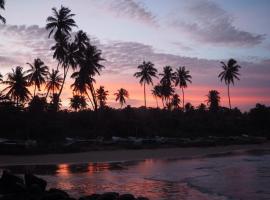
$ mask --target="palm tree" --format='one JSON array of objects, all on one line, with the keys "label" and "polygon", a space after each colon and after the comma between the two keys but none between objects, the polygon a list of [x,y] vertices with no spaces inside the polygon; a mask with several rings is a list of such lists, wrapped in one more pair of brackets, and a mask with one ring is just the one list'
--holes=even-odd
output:
[{"label": "palm tree", "polygon": [[102,108],[106,106],[106,102],[108,94],[108,91],[104,89],[104,86],[100,86],[100,88],[96,90],[97,98],[98,99],[100,108]]},{"label": "palm tree", "polygon": [[227,65],[223,62],[221,62],[223,70],[218,76],[220,78],[221,82],[224,80],[226,85],[227,85],[228,96],[229,102],[229,106],[231,110],[230,90],[230,84],[232,83],[234,86],[234,79],[240,80],[239,77],[239,69],[241,68],[237,63],[237,61],[233,59],[229,59],[229,62],[228,60]]},{"label": "palm tree", "polygon": [[46,99],[48,95],[51,91],[52,93],[53,94],[59,90],[63,81],[63,79],[61,75],[60,76],[59,71],[52,69],[52,70],[51,74],[49,71],[47,82],[45,88],[47,90]]},{"label": "palm tree", "polygon": [[[5,8],[5,0],[0,0],[0,8],[4,10]],[[6,19],[2,16],[0,14],[0,21],[2,21],[2,23],[6,24],[4,23],[6,23]]]},{"label": "palm tree", "polygon": [[3,77],[1,73],[0,74],[0,84],[3,80]]},{"label": "palm tree", "polygon": [[61,100],[58,95],[57,93],[54,93],[50,96],[51,100],[51,101],[49,105],[49,110],[54,111],[52,112],[57,112],[60,108],[62,104],[61,105]]},{"label": "palm tree", "polygon": [[181,100],[180,99],[178,94],[174,94],[172,97],[171,101],[171,105],[173,108],[174,109],[179,109],[180,107]]},{"label": "palm tree", "polygon": [[129,94],[127,90],[122,88],[121,88],[117,91],[118,92],[114,94],[116,97],[116,101],[120,101],[119,102],[122,109],[123,104],[127,103],[126,102],[126,98],[129,98]]},{"label": "palm tree", "polygon": [[159,85],[155,85],[152,91],[152,95],[154,96],[156,100],[157,108],[159,107],[158,102],[158,98],[162,98],[162,93],[161,86]]},{"label": "palm tree", "polygon": [[28,78],[29,76],[29,83],[30,85],[34,85],[34,95],[32,96],[35,96],[37,87],[40,92],[40,89],[41,85],[45,83],[48,73],[48,68],[44,63],[43,61],[38,58],[36,59],[35,59],[33,64],[27,63],[30,67],[30,68],[27,72],[29,73]]},{"label": "palm tree", "polygon": [[53,14],[53,15],[48,17],[47,19],[46,30],[49,30],[49,38],[54,32],[54,39],[57,41],[64,36],[69,36],[71,31],[72,31],[72,27],[77,27],[77,26],[73,18],[75,15],[71,13],[71,11],[69,8],[61,6],[61,7],[58,11],[56,8],[52,8]]},{"label": "palm tree", "polygon": [[82,96],[86,94],[94,110],[95,108],[95,106],[91,98],[88,93],[88,89],[90,90],[92,83],[95,82],[95,79],[91,78],[93,77],[89,75],[89,72],[87,68],[85,67],[81,67],[79,71],[75,72],[71,75],[71,78],[74,78],[75,80],[73,84],[72,83],[71,88],[73,88],[73,91],[81,95]]},{"label": "palm tree", "polygon": [[6,81],[3,81],[3,83],[9,85],[2,91],[6,92],[7,90],[6,96],[13,100],[16,104],[18,108],[19,104],[19,103],[23,103],[28,100],[29,100],[29,96],[31,96],[31,94],[28,89],[27,86],[29,85],[27,80],[28,80],[27,72],[23,71],[23,68],[19,66],[14,69],[12,69],[12,73],[8,73],[8,76]]},{"label": "palm tree", "polygon": [[184,88],[188,87],[187,86],[187,82],[191,83],[192,82],[191,80],[192,76],[188,73],[191,73],[187,70],[186,70],[184,66],[183,67],[179,67],[176,71],[175,78],[174,76],[175,82],[175,86],[179,86],[182,90],[183,110],[184,108],[185,103],[184,94]]},{"label": "palm tree", "polygon": [[210,90],[207,96],[207,105],[209,105],[209,110],[213,112],[216,112],[219,108],[220,99],[219,92],[215,90]]},{"label": "palm tree", "polygon": [[56,8],[52,8],[53,14],[53,16],[49,16],[47,19],[46,30],[50,31],[49,34],[49,38],[54,32],[54,38],[56,42],[56,44],[50,49],[54,50],[54,52],[53,57],[57,59],[58,61],[57,71],[58,71],[58,67],[61,63],[64,70],[64,76],[62,84],[58,94],[59,98],[58,97],[59,100],[63,89],[68,71],[69,67],[76,68],[77,64],[75,61],[77,60],[76,55],[77,57],[77,47],[76,45],[72,43],[68,43],[68,42],[70,35],[71,30],[72,32],[72,27],[77,27],[77,26],[73,18],[75,15],[70,12],[72,11],[68,8],[61,6],[61,7],[58,11]]},{"label": "palm tree", "polygon": [[[175,92],[174,89],[170,83],[170,85],[168,84],[162,83],[160,86],[161,93],[163,106],[164,108],[164,105],[168,105],[170,103],[170,99],[174,93]],[[165,104],[164,102],[165,100]]]},{"label": "palm tree", "polygon": [[86,100],[84,96],[76,95],[74,95],[70,100],[70,108],[74,109],[75,111],[85,109],[87,105]]},{"label": "palm tree", "polygon": [[166,66],[163,68],[163,72],[164,73],[158,74],[162,76],[161,80],[160,81],[161,84],[164,85],[171,85],[172,82],[174,78],[175,74],[173,71],[172,67],[170,66]]},{"label": "palm tree", "polygon": [[154,85],[153,84],[152,77],[157,77],[156,72],[157,74],[157,70],[158,69],[154,68],[154,64],[150,62],[145,62],[144,60],[142,64],[138,66],[138,68],[140,71],[135,73],[134,75],[136,78],[140,78],[140,84],[144,86],[144,103],[146,108],[146,97],[145,84],[149,85],[150,84]]},{"label": "palm tree", "polygon": [[[101,51],[95,46],[88,44],[87,46],[86,44],[86,49],[83,51],[82,56],[79,57],[78,64],[80,67],[80,71],[82,70],[84,74],[80,73],[77,75],[82,75],[86,81],[84,81],[91,93],[95,110],[97,110],[97,106],[98,108],[96,97],[94,85],[93,83],[95,82],[93,77],[96,75],[100,75],[100,71],[105,67],[99,63],[104,60],[101,56]],[[88,81],[91,80],[93,81]]]}]

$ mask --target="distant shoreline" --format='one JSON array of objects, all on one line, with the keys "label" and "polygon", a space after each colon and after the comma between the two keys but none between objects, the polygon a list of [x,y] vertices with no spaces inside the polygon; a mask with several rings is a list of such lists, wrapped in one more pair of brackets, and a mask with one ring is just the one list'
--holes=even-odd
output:
[{"label": "distant shoreline", "polygon": [[0,155],[0,166],[25,165],[41,165],[74,164],[94,162],[94,163],[103,162],[115,162],[132,161],[150,159],[181,159],[186,158],[201,157],[209,155],[215,156],[219,154],[224,155],[228,155],[239,154],[254,150],[270,150],[270,142],[262,144],[242,145],[216,146],[218,147],[196,147],[174,148],[143,149],[133,150],[115,150],[107,151],[109,150],[93,151],[77,153],[55,154],[31,155]]}]

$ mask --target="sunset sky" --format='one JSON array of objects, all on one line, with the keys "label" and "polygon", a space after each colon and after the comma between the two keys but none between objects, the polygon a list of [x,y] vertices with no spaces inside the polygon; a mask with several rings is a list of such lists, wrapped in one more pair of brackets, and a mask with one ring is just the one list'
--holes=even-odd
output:
[{"label": "sunset sky", "polygon": [[[46,18],[52,14],[51,8],[63,5],[69,7],[75,15],[75,20],[78,26],[73,31],[83,30],[89,34],[92,43],[96,45],[102,50],[106,68],[97,79],[96,88],[103,84],[110,92],[109,105],[120,107],[115,102],[114,92],[122,86],[130,92],[130,98],[126,103],[134,106],[143,105],[143,89],[133,75],[138,65],[144,60],[153,62],[160,73],[165,65],[169,65],[173,67],[184,66],[189,69],[192,76],[192,84],[185,90],[186,97],[185,102],[190,102],[196,106],[200,103],[205,103],[207,92],[212,89],[218,90],[221,94],[222,105],[228,106],[225,84],[220,82],[217,76],[221,70],[220,61],[226,61],[230,58],[235,58],[241,67],[241,81],[237,82],[231,89],[232,105],[247,110],[258,102],[270,105],[270,8],[270,0],[173,0],[48,0],[6,0],[6,11],[0,10],[0,14],[7,19],[7,25],[0,25],[0,72],[4,75],[19,65],[27,68],[26,62],[31,62],[39,56],[49,67],[56,67],[56,63],[52,58],[50,48],[55,41],[48,39],[48,34],[45,30]],[[64,106],[68,106],[68,99],[73,95],[67,83],[62,97]],[[155,101],[151,94],[152,86],[148,86],[147,101],[149,106],[155,106]],[[74,81],[69,78],[68,83]],[[159,80],[155,79],[155,83]]]}]

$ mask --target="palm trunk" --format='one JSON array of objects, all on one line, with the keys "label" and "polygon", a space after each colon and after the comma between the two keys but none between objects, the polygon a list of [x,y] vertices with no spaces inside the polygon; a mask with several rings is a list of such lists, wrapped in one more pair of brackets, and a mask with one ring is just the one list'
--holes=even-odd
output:
[{"label": "palm trunk", "polygon": [[229,83],[227,86],[228,93],[229,105],[229,106],[231,110],[231,105],[230,96]]},{"label": "palm trunk", "polygon": [[144,85],[144,103],[146,109],[146,95],[145,86],[145,82]]},{"label": "palm trunk", "polygon": [[95,111],[97,111],[97,103],[96,99],[95,90],[92,82],[90,86],[90,91],[93,99],[94,107]]},{"label": "palm trunk", "polygon": [[36,89],[36,85],[35,83],[34,90],[34,95],[33,95],[35,98]]},{"label": "palm trunk", "polygon": [[156,102],[157,106],[157,109],[159,107],[158,104],[158,100],[156,96],[155,97]]},{"label": "palm trunk", "polygon": [[60,90],[58,94],[58,99],[60,99],[60,95],[61,95],[65,82],[69,68],[69,67],[68,65],[66,69],[64,66],[64,73],[63,82],[61,86]]},{"label": "palm trunk", "polygon": [[95,108],[93,102],[90,97],[87,91],[86,94],[93,108],[94,110]]},{"label": "palm trunk", "polygon": [[46,101],[49,93],[49,88],[46,94],[46,95],[45,99],[46,97]]},{"label": "palm trunk", "polygon": [[182,92],[183,106],[183,112],[185,109],[185,105],[184,94],[184,90],[182,86]]},{"label": "palm trunk", "polygon": [[163,108],[165,107],[164,102],[164,98],[162,96],[162,100]]}]

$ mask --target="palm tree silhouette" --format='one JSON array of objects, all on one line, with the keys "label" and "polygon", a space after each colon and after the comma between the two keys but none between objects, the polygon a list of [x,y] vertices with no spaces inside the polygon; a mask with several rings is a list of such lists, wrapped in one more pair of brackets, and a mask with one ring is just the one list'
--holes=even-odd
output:
[{"label": "palm tree silhouette", "polygon": [[152,77],[156,77],[157,70],[158,69],[154,68],[154,64],[150,62],[146,62],[144,60],[142,64],[138,66],[138,68],[140,71],[135,73],[134,75],[136,78],[140,78],[140,84],[144,86],[144,104],[146,108],[146,97],[145,84],[151,84],[153,85]]},{"label": "palm tree silhouette", "polygon": [[171,85],[172,81],[173,82],[175,74],[173,71],[172,67],[170,66],[165,66],[163,69],[163,73],[159,74],[159,75],[163,77],[161,79],[160,82],[163,86],[164,85]]},{"label": "palm tree silhouette", "polygon": [[[162,98],[163,108],[164,106],[165,105],[169,105],[170,101],[170,99],[174,93],[175,92],[174,89],[171,84],[165,84],[165,82],[162,82],[160,86]],[[165,100],[165,104],[164,103]]]},{"label": "palm tree silhouette", "polygon": [[215,90],[210,90],[207,96],[207,105],[209,105],[209,110],[213,112],[216,112],[219,108],[220,99],[219,92]]},{"label": "palm tree silhouette", "polygon": [[179,67],[176,71],[175,78],[174,76],[175,82],[175,86],[179,86],[182,90],[183,109],[184,109],[185,103],[184,92],[184,88],[188,87],[187,86],[187,82],[192,83],[191,78],[193,77],[188,73],[191,73],[187,70],[186,70],[184,66],[183,67]]},{"label": "palm tree silhouette", "polygon": [[[5,8],[5,0],[0,0],[0,8],[4,10]],[[2,16],[0,14],[0,21],[1,21],[5,24],[6,23],[6,19]]]},{"label": "palm tree silhouette", "polygon": [[152,91],[152,95],[154,96],[156,100],[157,108],[159,107],[158,102],[158,98],[162,98],[162,90],[160,85],[155,85]]},{"label": "palm tree silhouette", "polygon": [[77,27],[77,26],[73,18],[75,15],[76,14],[72,14],[70,9],[66,7],[61,6],[61,7],[58,11],[56,8],[52,8],[53,14],[53,15],[48,17],[47,19],[46,30],[49,30],[49,38],[54,32],[54,39],[57,41],[64,36],[69,36],[71,31],[72,31],[72,27]]},{"label": "palm tree silhouette", "polygon": [[73,18],[75,15],[71,13],[71,11],[69,8],[61,6],[61,7],[58,11],[56,8],[52,8],[53,14],[53,16],[49,16],[47,19],[46,30],[50,31],[49,34],[49,39],[52,34],[54,34],[54,38],[56,42],[56,44],[50,49],[54,50],[54,52],[53,57],[57,59],[58,60],[58,64],[57,69],[58,71],[58,66],[61,64],[64,69],[64,76],[62,84],[58,94],[59,98],[58,97],[59,100],[63,89],[68,71],[70,66],[74,69],[74,68],[78,67],[76,62],[77,58],[77,47],[74,43],[70,43],[68,42],[70,35],[71,30],[72,32],[72,27],[77,27],[77,26]]},{"label": "palm tree silhouette", "polygon": [[29,96],[31,96],[31,94],[28,89],[27,86],[29,85],[28,83],[28,79],[27,72],[23,71],[23,68],[19,66],[14,69],[12,69],[12,73],[8,73],[8,76],[6,81],[3,81],[3,83],[9,85],[2,91],[5,92],[7,91],[6,96],[13,100],[16,104],[18,108],[19,104],[19,103],[23,103],[28,100],[29,100]]},{"label": "palm tree silhouette", "polygon": [[233,59],[229,59],[227,63],[227,65],[223,62],[221,62],[223,70],[218,76],[220,78],[221,82],[224,80],[226,85],[227,85],[227,90],[228,94],[229,106],[231,110],[230,90],[230,84],[232,83],[234,86],[234,79],[240,80],[239,77],[239,69],[241,68],[237,63],[237,61]]},{"label": "palm tree silhouette", "polygon": [[174,109],[179,109],[180,107],[181,100],[180,99],[178,94],[174,94],[172,97],[171,101],[171,105],[173,108]]},{"label": "palm tree silhouette", "polygon": [[75,111],[85,109],[87,105],[85,97],[80,95],[74,95],[70,100],[70,108],[74,109]]},{"label": "palm tree silhouette", "polygon": [[36,59],[35,59],[33,64],[27,63],[30,67],[29,71],[28,69],[27,71],[29,79],[29,83],[30,85],[34,85],[34,92],[33,96],[37,95],[36,94],[36,89],[37,87],[40,92],[40,88],[42,84],[46,83],[46,79],[48,74],[48,68],[44,63],[43,61],[38,58]]},{"label": "palm tree silhouette", "polygon": [[57,92],[60,88],[63,81],[63,79],[61,75],[60,76],[59,71],[52,69],[52,70],[51,74],[49,71],[47,82],[45,88],[47,90],[46,99],[47,97],[50,92],[52,92],[52,94],[56,94],[54,93]]},{"label": "palm tree silhouette", "polygon": [[129,94],[127,90],[123,88],[121,88],[117,91],[118,92],[114,94],[116,97],[116,101],[120,101],[119,102],[122,109],[123,104],[127,103],[126,102],[126,98],[129,98]]},{"label": "palm tree silhouette", "polygon": [[100,71],[105,67],[99,63],[104,60],[101,56],[101,51],[95,46],[88,44],[86,45],[86,49],[83,51],[82,56],[79,57],[78,63],[80,67],[80,71],[84,71],[82,72],[86,74],[79,73],[78,75],[81,76],[85,77],[80,80],[85,79],[85,83],[89,89],[91,93],[95,110],[97,110],[97,106],[98,108],[96,97],[94,85],[93,83],[95,82],[93,77],[96,75],[100,75]]},{"label": "palm tree silhouette", "polygon": [[57,112],[60,108],[62,104],[61,103],[61,99],[60,99],[58,94],[56,93],[54,93],[50,96],[51,100],[51,101],[49,105],[49,110],[54,111],[52,112]]},{"label": "palm tree silhouette", "polygon": [[100,88],[96,90],[97,100],[98,98],[100,108],[102,108],[106,106],[106,102],[108,94],[108,91],[104,89],[104,86],[100,86]]}]

